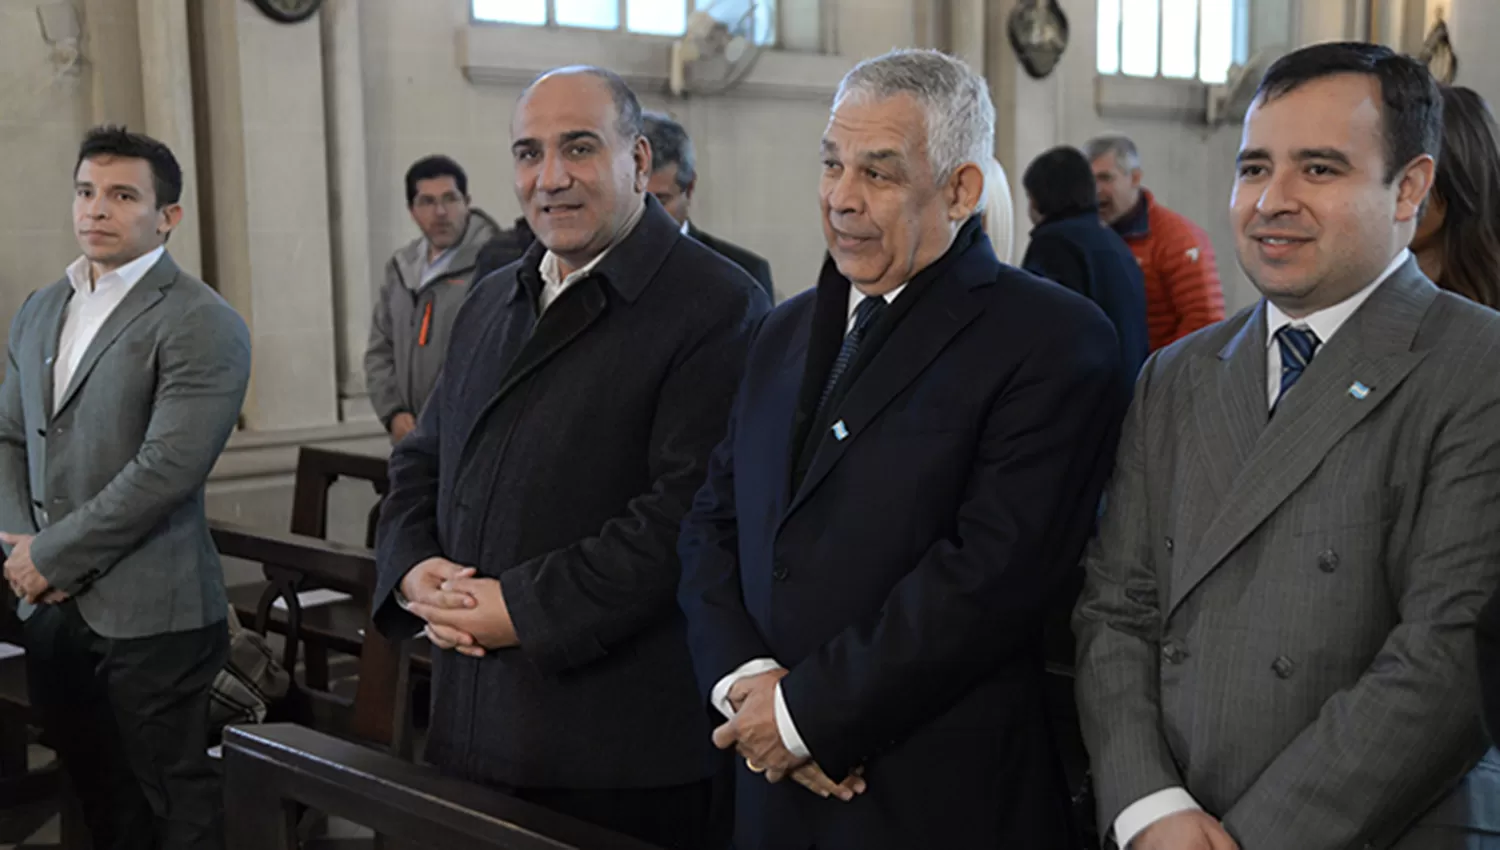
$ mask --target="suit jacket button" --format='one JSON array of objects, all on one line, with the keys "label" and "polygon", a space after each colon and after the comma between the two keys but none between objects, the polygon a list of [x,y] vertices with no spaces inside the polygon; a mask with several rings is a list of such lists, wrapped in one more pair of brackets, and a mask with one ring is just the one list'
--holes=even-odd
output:
[{"label": "suit jacket button", "polygon": [[1163,645],[1161,650],[1163,658],[1169,663],[1174,664],[1180,664],[1189,657],[1189,653],[1179,645],[1174,642],[1168,642]]},{"label": "suit jacket button", "polygon": [[1164,542],[1165,548],[1168,552],[1172,552],[1175,546],[1174,541],[1171,537],[1166,537]]},{"label": "suit jacket button", "polygon": [[1340,562],[1340,558],[1337,552],[1331,549],[1322,552],[1318,557],[1318,565],[1319,569],[1326,573],[1333,573],[1337,568]]},{"label": "suit jacket button", "polygon": [[1293,675],[1295,668],[1294,662],[1289,658],[1285,656],[1280,656],[1272,663],[1272,668],[1276,676],[1282,679],[1289,679]]},{"label": "suit jacket button", "polygon": [[773,562],[772,578],[777,581],[784,581],[788,576],[789,572],[783,559],[778,558]]}]

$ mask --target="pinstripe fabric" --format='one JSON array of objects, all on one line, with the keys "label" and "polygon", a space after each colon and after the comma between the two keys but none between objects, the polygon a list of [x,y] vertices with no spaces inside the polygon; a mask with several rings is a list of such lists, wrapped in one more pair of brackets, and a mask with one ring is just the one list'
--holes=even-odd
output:
[{"label": "pinstripe fabric", "polygon": [[[1244,850],[1327,850],[1392,846],[1485,752],[1479,725],[1471,623],[1500,573],[1500,315],[1437,290],[1409,261],[1318,352],[1272,419],[1265,408],[1265,318],[1260,305],[1154,355],[1143,371],[1127,422],[1100,532],[1087,557],[1088,581],[1077,610],[1079,707],[1096,783],[1101,824],[1111,823],[1125,806],[1159,789],[1181,784],[1226,824]],[[1441,850],[1473,846],[1435,838],[1412,846]],[[1351,389],[1356,380],[1371,391],[1361,399]]]}]

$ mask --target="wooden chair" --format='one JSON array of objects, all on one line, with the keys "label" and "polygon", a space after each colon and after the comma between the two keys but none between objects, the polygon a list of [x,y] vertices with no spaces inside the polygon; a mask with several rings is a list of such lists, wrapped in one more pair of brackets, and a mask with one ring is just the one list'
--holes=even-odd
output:
[{"label": "wooden chair", "polygon": [[328,500],[329,489],[341,478],[370,482],[379,498],[367,516],[365,546],[373,549],[381,502],[389,489],[386,458],[303,446],[299,450],[294,482],[293,504],[290,528],[292,533],[321,538],[327,538]]},{"label": "wooden chair", "polygon": [[[221,555],[263,563],[269,585],[250,614],[242,619],[246,626],[264,634],[278,624],[285,638],[281,662],[289,671],[294,669],[311,611],[304,610],[297,596],[299,589],[311,585],[349,593],[353,610],[363,612],[350,643],[357,658],[357,681],[352,699],[333,692],[325,683],[293,680],[293,692],[281,710],[281,716],[408,754],[411,746],[408,715],[408,667],[405,646],[385,639],[374,628],[368,616],[376,581],[376,569],[372,551],[306,536],[265,531],[215,521],[210,528]],[[285,604],[284,612],[274,609],[277,599]]]},{"label": "wooden chair", "polygon": [[[326,539],[327,535],[330,489],[341,478],[368,482],[382,500],[388,491],[387,464],[384,458],[303,446],[299,451],[294,486],[290,530],[295,534]],[[321,691],[329,689],[329,651],[355,656],[360,654],[367,609],[351,601],[305,609],[298,628],[306,683]],[[268,581],[232,588],[229,600],[242,620],[251,621],[267,599],[274,601],[280,591]],[[426,644],[416,644],[411,659],[415,674],[424,679],[431,674],[429,648]],[[381,501],[377,501],[367,517],[365,546],[373,548]],[[269,631],[286,634],[286,619],[276,614],[268,623]],[[315,589],[320,586],[310,579],[297,590]]]}]

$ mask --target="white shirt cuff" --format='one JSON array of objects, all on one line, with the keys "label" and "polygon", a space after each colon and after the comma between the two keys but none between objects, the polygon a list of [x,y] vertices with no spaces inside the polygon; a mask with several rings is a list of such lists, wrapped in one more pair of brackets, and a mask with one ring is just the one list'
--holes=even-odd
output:
[{"label": "white shirt cuff", "polygon": [[1117,845],[1123,850],[1129,850],[1131,841],[1141,832],[1156,822],[1179,812],[1196,810],[1201,812],[1201,807],[1183,787],[1170,787],[1151,794],[1126,807],[1114,821],[1114,833]]},{"label": "white shirt cuff", "polygon": [[713,689],[710,696],[710,703],[728,719],[732,719],[736,713],[730,704],[728,696],[733,685],[740,680],[761,674],[782,667],[774,658],[756,658],[747,662],[720,680]]},{"label": "white shirt cuff", "polygon": [[797,730],[785,701],[781,685],[778,681],[775,691],[775,702],[774,706],[776,723],[783,744],[791,754],[800,759],[811,759],[811,754]]}]

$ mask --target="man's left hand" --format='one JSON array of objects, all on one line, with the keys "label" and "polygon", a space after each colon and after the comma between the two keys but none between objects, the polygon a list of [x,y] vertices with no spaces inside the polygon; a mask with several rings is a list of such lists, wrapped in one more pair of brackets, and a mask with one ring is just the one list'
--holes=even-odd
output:
[{"label": "man's left hand", "polygon": [[431,624],[456,630],[472,636],[477,645],[471,646],[458,645],[456,651],[474,657],[483,657],[488,649],[497,649],[516,646],[519,642],[498,580],[486,578],[456,578],[445,582],[442,589],[446,592],[469,594],[475,601],[474,607],[461,609],[440,607],[414,602],[410,604],[409,611]]},{"label": "man's left hand", "polygon": [[720,750],[734,746],[754,770],[770,772],[775,771],[776,778],[789,774],[807,761],[796,756],[787,749],[782,739],[775,715],[775,695],[777,684],[790,671],[780,668],[736,682],[736,692],[742,684],[744,697],[734,717],[713,732],[713,742]]},{"label": "man's left hand", "polygon": [[36,568],[32,561],[30,550],[34,535],[0,533],[0,542],[12,547],[11,553],[4,563],[4,574],[13,591],[17,597],[25,598],[28,602],[37,603],[50,589],[50,583]]}]

